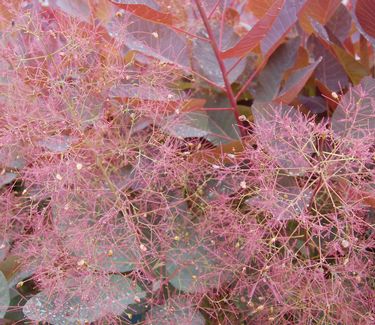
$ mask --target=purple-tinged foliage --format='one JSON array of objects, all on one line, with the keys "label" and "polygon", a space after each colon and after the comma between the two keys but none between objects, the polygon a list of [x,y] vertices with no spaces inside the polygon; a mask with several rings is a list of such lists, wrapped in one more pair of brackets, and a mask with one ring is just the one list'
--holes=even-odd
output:
[{"label": "purple-tinged foliage", "polygon": [[52,324],[235,324],[374,324],[375,124],[374,33],[374,6],[370,0],[354,0],[345,5],[338,0],[128,0],[18,0],[0,2],[0,323],[45,322]]}]

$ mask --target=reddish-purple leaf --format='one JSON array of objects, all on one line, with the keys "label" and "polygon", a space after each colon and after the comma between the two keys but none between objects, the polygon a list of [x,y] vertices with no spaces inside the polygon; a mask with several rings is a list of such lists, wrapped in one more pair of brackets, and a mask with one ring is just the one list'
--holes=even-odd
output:
[{"label": "reddish-purple leaf", "polygon": [[332,44],[331,47],[340,63],[341,63],[344,69],[350,78],[353,84],[355,85],[359,83],[364,77],[370,74],[370,72],[359,62],[344,49],[336,44]]},{"label": "reddish-purple leaf", "polygon": [[150,0],[109,0],[115,5],[122,9],[123,9],[141,18],[152,21],[152,22],[162,24],[168,25],[172,25],[176,22],[176,18],[170,14],[159,11],[159,7],[154,1]]},{"label": "reddish-purple leaf", "polygon": [[344,69],[334,55],[322,45],[322,44],[316,37],[312,35],[308,41],[308,46],[312,53],[315,59],[323,57],[322,61],[316,69],[315,74],[316,78],[332,91],[338,91],[343,88],[347,87],[349,83],[348,77]]},{"label": "reddish-purple leaf", "polygon": [[333,15],[327,23],[326,28],[332,33],[342,42],[347,38],[350,30],[352,21],[351,16],[347,8],[342,4],[341,3]]},{"label": "reddish-purple leaf", "polygon": [[250,1],[247,1],[246,10],[251,11],[253,15],[254,15],[259,18],[263,17],[272,5],[273,5],[274,1],[275,0],[254,0]]},{"label": "reddish-purple leaf", "polygon": [[190,68],[190,56],[188,51],[186,38],[165,25],[157,24],[153,22],[144,20],[133,15],[129,20],[129,22],[125,40],[122,34],[118,34],[118,26],[115,20],[108,26],[111,35],[121,41],[131,50],[138,51],[144,55],[152,57],[164,62],[175,64],[185,69]]},{"label": "reddish-purple leaf", "polygon": [[329,53],[333,53],[353,83],[354,84],[358,84],[363,78],[369,74],[369,72],[360,62],[356,61],[354,57],[341,47],[341,43],[332,32],[326,30],[326,28],[316,21],[312,20],[311,22],[315,33],[317,37],[319,37],[321,43]]},{"label": "reddish-purple leaf", "polygon": [[16,145],[6,145],[4,144],[0,149],[0,168],[3,169],[7,168],[12,169],[21,169],[25,167],[26,163],[22,153],[22,148]]},{"label": "reddish-purple leaf", "polygon": [[189,112],[170,116],[163,121],[160,126],[162,128],[168,133],[177,137],[188,138],[193,137],[204,138],[216,145],[233,142],[239,138],[238,129],[233,114],[226,114],[231,112],[222,111],[216,112],[206,112],[202,111],[200,112]]},{"label": "reddish-purple leaf", "polygon": [[307,0],[285,0],[285,3],[281,11],[273,23],[271,28],[266,35],[262,40],[260,44],[263,56],[266,56],[273,52],[273,51],[278,45],[282,40],[284,36],[285,36],[298,20],[298,16],[305,4]]},{"label": "reddish-purple leaf", "polygon": [[332,117],[332,128],[335,134],[340,137],[347,137],[351,139],[358,139],[374,133],[375,125],[375,107],[374,103],[375,99],[375,78],[367,77],[362,80],[360,84],[350,89],[348,93],[343,96]]},{"label": "reddish-purple leaf", "polygon": [[164,305],[160,305],[156,306],[146,313],[147,320],[147,324],[187,324],[202,325],[206,324],[206,321],[201,312],[200,312],[192,305],[187,300],[171,298]]},{"label": "reddish-purple leaf", "polygon": [[13,173],[3,173],[5,174],[0,174],[0,188],[7,184],[9,184],[14,181],[17,177],[17,174]]},{"label": "reddish-purple leaf", "polygon": [[[224,81],[217,58],[210,43],[196,38],[193,42],[192,54],[192,66],[193,70],[202,75],[220,87],[224,87]],[[225,25],[224,26],[222,33],[220,33],[220,27],[217,25],[213,27],[213,31],[217,44],[220,44],[223,49],[229,48],[238,41],[239,37],[234,31],[231,26]],[[236,67],[229,72],[228,77],[229,82],[232,83],[241,75],[244,70],[247,62],[243,59]],[[234,58],[228,58],[223,61],[227,71],[238,61]],[[198,33],[203,37],[205,33],[204,29]]]},{"label": "reddish-purple leaf", "polygon": [[289,103],[293,101],[298,94],[302,89],[307,81],[310,77],[320,62],[321,62],[322,58],[319,58],[317,61],[304,68],[297,70],[291,74],[289,78],[286,82],[284,87],[281,91],[277,99],[275,100],[285,103]]},{"label": "reddish-purple leaf", "polygon": [[342,0],[308,0],[306,5],[301,12],[300,19],[299,18],[300,25],[306,32],[310,34],[313,32],[313,28],[311,24],[311,19],[318,21],[320,24],[325,25],[335,12]]},{"label": "reddish-purple leaf", "polygon": [[319,96],[315,96],[309,97],[301,95],[298,98],[299,102],[306,108],[311,112],[314,114],[319,114],[327,112],[328,108],[328,106],[327,102],[323,97]]},{"label": "reddish-purple leaf", "polygon": [[73,143],[77,141],[77,138],[75,137],[63,135],[53,135],[55,136],[50,136],[43,139],[37,142],[38,145],[49,151],[53,153],[63,153],[69,150]]},{"label": "reddish-purple leaf", "polygon": [[258,135],[260,145],[262,150],[266,151],[277,163],[277,164],[291,175],[304,175],[311,167],[310,158],[315,149],[314,143],[315,141],[311,131],[311,126],[305,116],[295,108],[283,104],[267,103],[261,103],[255,102],[252,106],[252,110],[255,121],[255,134]]},{"label": "reddish-purple leaf", "polygon": [[204,10],[207,16],[211,15],[211,17],[214,13],[218,13],[222,14],[225,10],[227,8],[230,6],[230,1],[216,0],[203,0],[202,3]]},{"label": "reddish-purple leaf", "polygon": [[174,101],[179,99],[177,95],[165,89],[153,87],[147,84],[143,85],[133,84],[128,83],[124,84],[120,84],[111,88],[109,93],[110,97],[119,98],[133,98],[142,100],[167,102],[168,101]]},{"label": "reddish-purple leaf", "polygon": [[257,84],[254,95],[257,101],[267,102],[268,101],[272,101],[277,95],[279,91],[281,82],[283,78],[284,74],[288,69],[292,68],[295,63],[296,58],[298,49],[300,43],[300,39],[301,38],[297,37],[281,45],[272,55],[268,61],[267,64],[260,74],[257,80]]},{"label": "reddish-purple leaf", "polygon": [[56,0],[51,3],[53,7],[53,2],[54,2],[57,7],[69,15],[80,19],[84,21],[89,22],[91,13],[90,12],[90,8],[88,2],[88,0]]},{"label": "reddish-purple leaf", "polygon": [[306,210],[308,209],[312,194],[312,190],[308,188],[304,188],[299,185],[297,180],[295,177],[285,176],[279,176],[274,187],[273,185],[271,191],[267,188],[261,188],[256,196],[248,199],[244,202],[250,206],[254,206],[261,209],[265,209],[268,213],[272,214],[276,221],[282,221],[294,219],[300,215]]},{"label": "reddish-purple leaf", "polygon": [[279,13],[285,1],[286,0],[276,0],[272,6],[267,12],[243,38],[233,47],[226,51],[222,53],[222,58],[241,57],[252,51],[267,34],[269,30]]},{"label": "reddish-purple leaf", "polygon": [[366,32],[362,26],[357,16],[356,11],[357,4],[357,0],[352,0],[351,3],[351,11],[350,11],[352,19],[354,23],[356,28],[359,32],[360,33],[356,33],[352,36],[354,36],[357,38],[354,40],[347,39],[347,47],[351,50],[352,54],[354,51],[354,47],[353,43],[354,41],[358,41],[358,37],[359,39],[361,34],[373,45],[375,45],[375,37],[373,37]]},{"label": "reddish-purple leaf", "polygon": [[313,19],[311,19],[310,21],[313,29],[314,34],[325,42],[330,43],[331,43],[331,41],[327,31],[326,28],[317,21]]},{"label": "reddish-purple leaf", "polygon": [[375,1],[371,0],[357,0],[355,1],[354,2],[354,6],[355,10],[354,11],[359,24],[366,34],[372,38],[375,38]]},{"label": "reddish-purple leaf", "polygon": [[6,257],[9,251],[10,247],[9,243],[5,235],[1,235],[0,238],[0,262],[4,260]]}]

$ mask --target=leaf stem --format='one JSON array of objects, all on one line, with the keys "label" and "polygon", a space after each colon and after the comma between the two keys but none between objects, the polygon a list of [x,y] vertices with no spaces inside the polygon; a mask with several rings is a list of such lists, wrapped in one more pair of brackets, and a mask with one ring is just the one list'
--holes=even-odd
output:
[{"label": "leaf stem", "polygon": [[230,83],[228,79],[227,74],[226,68],[222,59],[220,56],[220,51],[217,44],[207,16],[203,7],[201,0],[195,0],[198,10],[206,29],[208,36],[210,42],[221,71],[223,79],[225,86],[227,96],[230,103],[233,108],[233,111],[238,125],[240,130],[241,135],[243,138],[246,134],[246,132],[242,125],[242,122],[240,121],[239,112],[237,107],[237,103]]}]

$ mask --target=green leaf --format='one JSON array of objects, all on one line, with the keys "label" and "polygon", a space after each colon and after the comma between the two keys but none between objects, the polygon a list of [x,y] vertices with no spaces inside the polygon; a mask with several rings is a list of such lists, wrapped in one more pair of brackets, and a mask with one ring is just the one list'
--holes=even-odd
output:
[{"label": "green leaf", "polygon": [[3,318],[9,306],[10,300],[9,290],[7,281],[3,273],[0,270],[0,318]]},{"label": "green leaf", "polygon": [[[82,298],[80,289],[72,287],[71,294],[67,295],[68,299],[64,301],[56,294],[50,295],[42,291],[28,300],[23,309],[25,316],[29,319],[35,321],[46,321],[52,324],[61,325],[66,325],[89,322],[93,322],[107,315],[120,315],[130,304],[134,304],[137,300],[145,297],[146,293],[137,286],[133,286],[130,280],[120,275],[112,275],[106,285],[91,280],[91,292],[98,292],[93,296]],[[70,279],[74,282],[78,281],[75,279]]]},{"label": "green leaf", "polygon": [[18,294],[17,290],[10,290],[11,299],[10,300],[10,307],[4,317],[5,320],[10,321],[8,322],[1,323],[2,325],[11,324],[22,324],[25,318],[21,308],[24,304],[25,303],[25,299],[23,294]]},{"label": "green leaf", "polygon": [[[118,243],[113,240],[99,240],[96,246],[95,257],[95,261],[89,265],[99,270],[111,272],[129,272],[136,268],[136,264],[139,260],[139,253],[134,245],[135,237],[127,237],[121,241],[121,246],[120,250],[117,246]],[[126,246],[126,242],[128,245],[127,249],[123,247]]]},{"label": "green leaf", "polygon": [[32,277],[35,271],[35,267],[30,265],[30,268],[24,269],[20,269],[14,274],[9,279],[9,284],[8,282],[9,288],[15,287],[19,282],[28,278]]}]

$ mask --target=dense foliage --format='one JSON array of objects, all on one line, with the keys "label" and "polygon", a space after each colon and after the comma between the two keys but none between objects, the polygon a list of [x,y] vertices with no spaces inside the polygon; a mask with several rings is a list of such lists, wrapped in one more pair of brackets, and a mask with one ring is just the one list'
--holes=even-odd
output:
[{"label": "dense foliage", "polygon": [[224,324],[374,324],[375,172],[375,23],[375,1],[367,0],[206,0],[0,0],[0,316],[2,324],[45,322],[52,324],[173,324],[185,325]]}]

